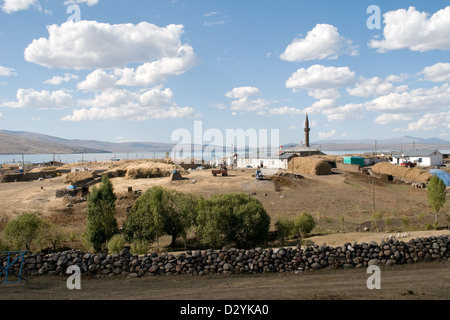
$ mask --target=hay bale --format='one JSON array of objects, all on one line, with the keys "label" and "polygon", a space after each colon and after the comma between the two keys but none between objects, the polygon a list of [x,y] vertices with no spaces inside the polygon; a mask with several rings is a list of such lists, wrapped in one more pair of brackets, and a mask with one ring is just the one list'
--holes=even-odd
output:
[{"label": "hay bale", "polygon": [[431,179],[432,175],[428,172],[422,170],[418,168],[409,168],[403,167],[386,162],[381,162],[374,165],[372,169],[373,172],[381,174],[390,175],[394,177],[400,178],[409,183],[415,182],[426,183]]},{"label": "hay bale", "polygon": [[40,167],[34,168],[27,173],[52,173],[58,170],[57,169],[57,168],[53,166],[49,167]]},{"label": "hay bale", "polygon": [[97,174],[95,172],[89,171],[78,171],[69,173],[64,177],[63,182],[65,184],[81,185],[82,184],[88,182],[97,178]]},{"label": "hay bale", "polygon": [[183,168],[178,165],[169,164],[167,163],[147,161],[147,162],[140,163],[136,164],[132,164],[127,167],[127,172],[124,178],[131,179],[147,178],[164,177],[169,177],[174,169],[180,172],[185,172]]},{"label": "hay bale", "polygon": [[297,157],[290,160],[288,166],[288,172],[300,174],[319,175],[331,175],[331,165],[326,160],[314,158],[306,157]]}]

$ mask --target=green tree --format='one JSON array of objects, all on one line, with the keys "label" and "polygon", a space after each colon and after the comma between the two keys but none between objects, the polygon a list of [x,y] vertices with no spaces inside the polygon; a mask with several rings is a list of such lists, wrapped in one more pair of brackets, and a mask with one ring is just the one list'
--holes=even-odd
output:
[{"label": "green tree", "polygon": [[3,231],[4,238],[10,243],[14,249],[19,250],[24,248],[28,251],[31,251],[31,245],[38,239],[40,227],[44,221],[34,213],[23,213],[16,218],[9,221],[8,222]]},{"label": "green tree", "polygon": [[187,232],[195,220],[198,205],[198,201],[197,197],[191,194],[184,194],[177,191],[156,186],[146,191],[140,198],[139,196],[132,208],[132,211],[125,221],[123,229],[127,239],[131,242],[135,240],[145,240],[150,243],[158,239],[165,234],[172,237],[171,246],[174,246],[177,238],[182,235],[186,241]]},{"label": "green tree", "polygon": [[315,222],[311,214],[308,213],[304,211],[301,214],[294,219],[294,230],[295,234],[297,234],[299,241],[299,245],[301,242],[302,238],[304,238],[307,234],[311,232],[315,226]]},{"label": "green tree", "polygon": [[439,210],[443,207],[446,201],[446,186],[443,180],[436,175],[432,175],[434,176],[431,178],[427,187],[427,195],[428,203],[431,209],[435,214],[435,224],[437,227],[437,222],[438,214]]},{"label": "green tree", "polygon": [[50,222],[42,221],[39,231],[38,241],[41,247],[41,251],[44,248],[49,248],[53,252],[57,251],[58,247],[62,245],[66,237],[66,235],[62,229],[58,226]]},{"label": "green tree", "polygon": [[294,229],[294,221],[288,218],[282,217],[284,218],[279,218],[275,224],[275,228],[277,233],[277,237],[283,246],[284,246],[285,240],[286,238],[291,237]]},{"label": "green tree", "polygon": [[97,252],[105,249],[106,244],[118,231],[118,224],[115,216],[116,210],[115,203],[117,198],[114,193],[112,184],[108,176],[103,175],[101,185],[97,188],[95,185],[87,197],[87,222],[85,234],[87,240]]},{"label": "green tree", "polygon": [[219,245],[228,244],[234,244],[238,247],[245,247],[252,246],[263,243],[267,239],[270,225],[270,217],[265,210],[260,201],[245,194],[231,194],[225,194],[215,195],[208,199],[200,199],[199,204],[199,210],[197,218],[197,233],[202,241],[215,247]]}]

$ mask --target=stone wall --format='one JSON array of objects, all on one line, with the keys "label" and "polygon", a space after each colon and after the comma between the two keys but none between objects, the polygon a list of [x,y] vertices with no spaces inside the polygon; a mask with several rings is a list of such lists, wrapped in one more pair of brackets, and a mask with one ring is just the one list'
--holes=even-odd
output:
[{"label": "stone wall", "polygon": [[[310,246],[302,249],[289,247],[285,248],[269,249],[258,248],[252,249],[232,249],[188,251],[180,254],[148,254],[139,256],[131,254],[127,249],[123,249],[119,254],[95,254],[78,251],[71,251],[49,254],[37,253],[25,256],[23,268],[23,277],[48,274],[67,276],[66,269],[73,264],[79,266],[82,274],[108,276],[119,275],[133,277],[141,277],[147,275],[162,275],[175,274],[200,275],[216,273],[223,274],[244,274],[294,272],[327,268],[365,268],[371,265],[383,265],[406,264],[433,261],[444,261],[450,259],[450,235],[442,235],[437,237],[416,238],[407,242],[394,238],[382,240],[379,245],[375,242],[365,243],[347,243],[338,247],[330,247],[325,244]],[[6,266],[6,257],[1,257],[0,265]],[[20,264],[16,263],[15,267],[18,274]]]}]

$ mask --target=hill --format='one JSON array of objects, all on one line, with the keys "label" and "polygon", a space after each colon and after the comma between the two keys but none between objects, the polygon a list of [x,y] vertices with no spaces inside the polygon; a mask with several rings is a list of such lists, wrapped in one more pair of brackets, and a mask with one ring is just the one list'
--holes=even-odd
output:
[{"label": "hill", "polygon": [[45,139],[41,139],[38,137],[34,138],[30,135],[24,135],[24,136],[12,134],[6,131],[0,131],[0,154],[43,154],[58,153],[62,154],[67,153],[103,153],[108,151],[99,149],[65,144]]},{"label": "hill", "polygon": [[0,154],[19,154],[23,153],[32,154],[59,153],[57,154],[74,153],[110,153],[133,152],[163,152],[173,149],[173,144],[163,143],[141,142],[131,142],[117,143],[92,140],[78,140],[80,139],[71,140],[43,134],[23,131],[14,131],[0,130]]}]

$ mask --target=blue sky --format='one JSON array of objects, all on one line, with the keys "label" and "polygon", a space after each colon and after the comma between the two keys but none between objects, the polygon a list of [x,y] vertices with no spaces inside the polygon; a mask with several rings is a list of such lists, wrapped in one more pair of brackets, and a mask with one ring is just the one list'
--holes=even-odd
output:
[{"label": "blue sky", "polygon": [[[72,139],[92,139],[116,142],[125,141],[170,142],[172,133],[179,127],[193,132],[194,121],[202,121],[203,129],[218,129],[224,133],[228,129],[279,129],[280,143],[300,142],[303,138],[303,122],[307,111],[312,125],[311,140],[348,139],[380,139],[403,136],[434,137],[450,140],[450,8],[445,1],[333,1],[265,0],[261,1],[213,0],[132,1],[114,0],[0,0],[0,129],[30,131]],[[366,12],[371,4],[380,9],[380,15],[375,11]],[[368,28],[368,23],[380,22],[380,28]]]}]

